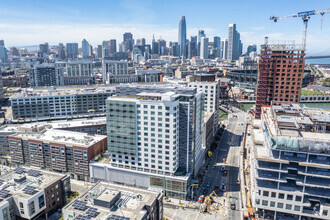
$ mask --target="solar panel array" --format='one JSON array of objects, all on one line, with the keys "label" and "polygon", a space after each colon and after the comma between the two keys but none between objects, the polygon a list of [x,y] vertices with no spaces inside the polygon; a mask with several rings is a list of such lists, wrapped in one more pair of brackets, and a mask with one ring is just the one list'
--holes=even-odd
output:
[{"label": "solar panel array", "polygon": [[0,192],[0,197],[5,198],[9,195],[10,191],[3,189],[1,189]]},{"label": "solar panel array", "polygon": [[37,170],[30,169],[28,172],[29,175],[35,177],[39,177],[37,176],[41,175],[41,172]]},{"label": "solar panel array", "polygon": [[75,219],[76,220],[91,220],[91,217],[82,215],[78,215]]},{"label": "solar panel array", "polygon": [[73,204],[72,207],[74,207],[76,209],[84,211],[89,207],[85,205],[87,205],[87,202],[83,201],[76,200]]},{"label": "solar panel array", "polygon": [[98,209],[96,208],[90,207],[86,212],[87,215],[93,217],[97,216],[98,213],[97,212]]},{"label": "solar panel array", "polygon": [[22,191],[27,194],[29,195],[33,195],[37,193],[39,191],[35,190],[38,188],[31,186],[26,186]]},{"label": "solar panel array", "polygon": [[110,220],[130,220],[130,218],[120,216],[114,215],[113,215],[109,218],[107,219]]},{"label": "solar panel array", "polygon": [[20,167],[18,167],[14,170],[17,174],[21,174],[24,173],[25,169]]}]

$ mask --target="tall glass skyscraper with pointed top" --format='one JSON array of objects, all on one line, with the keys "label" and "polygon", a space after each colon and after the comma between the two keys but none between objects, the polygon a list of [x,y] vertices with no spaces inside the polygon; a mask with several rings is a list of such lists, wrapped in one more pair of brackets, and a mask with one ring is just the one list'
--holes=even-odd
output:
[{"label": "tall glass skyscraper with pointed top", "polygon": [[182,56],[186,57],[186,23],[185,16],[181,16],[180,19],[179,24],[178,41],[178,43],[180,47],[180,56]]}]

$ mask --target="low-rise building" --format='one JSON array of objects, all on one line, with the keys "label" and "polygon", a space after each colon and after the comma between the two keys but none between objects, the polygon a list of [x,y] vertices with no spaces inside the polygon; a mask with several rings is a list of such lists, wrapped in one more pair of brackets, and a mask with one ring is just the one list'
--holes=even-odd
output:
[{"label": "low-rise building", "polygon": [[78,88],[64,89],[38,90],[25,89],[20,93],[14,95],[11,100],[13,119],[40,118],[44,117],[49,118],[66,115],[88,114],[105,113],[105,100],[113,94],[113,89],[105,87],[91,88]]},{"label": "low-rise building", "polygon": [[67,194],[71,190],[70,181],[70,177],[67,175],[55,173],[43,170],[39,170],[23,167],[18,167],[18,168],[0,176],[1,189],[0,190],[0,219],[4,220],[27,219],[47,218],[48,214],[53,212],[63,207],[65,203]]},{"label": "low-rise building", "polygon": [[259,216],[259,217],[273,219],[330,219],[330,134],[330,110],[303,108],[297,104],[285,103],[273,103],[278,105],[266,106],[261,107],[261,120],[255,120],[252,136],[250,165],[252,204]]},{"label": "low-rise building", "polygon": [[39,167],[41,168],[64,173],[70,173],[72,178],[80,180],[89,180],[89,162],[102,153],[107,150],[107,138],[103,135],[89,135],[84,133],[54,129],[50,128],[46,125],[25,124],[19,127],[18,132],[12,135],[8,136],[10,154],[12,163],[18,165],[22,164]]},{"label": "low-rise building", "polygon": [[118,219],[127,220],[131,219],[140,220],[146,220],[144,219],[156,220],[163,219],[163,196],[161,192],[157,191],[137,189],[137,188],[116,185],[103,182],[99,182],[94,185],[83,194],[63,208],[63,216],[64,220],[72,220],[74,219],[79,220],[86,219],[95,220],[99,219],[110,220],[120,220]]}]

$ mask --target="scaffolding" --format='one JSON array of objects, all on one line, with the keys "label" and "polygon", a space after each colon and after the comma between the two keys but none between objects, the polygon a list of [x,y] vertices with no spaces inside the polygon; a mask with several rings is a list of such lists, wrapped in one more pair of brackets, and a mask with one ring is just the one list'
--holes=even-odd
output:
[{"label": "scaffolding", "polygon": [[270,64],[271,50],[268,50],[268,37],[265,37],[265,43],[263,51],[262,49],[261,51],[259,63],[258,79],[257,86],[257,90],[256,109],[255,116],[256,118],[260,118],[261,114],[261,109],[262,105],[267,105],[269,100],[268,99],[268,85],[270,72]]}]

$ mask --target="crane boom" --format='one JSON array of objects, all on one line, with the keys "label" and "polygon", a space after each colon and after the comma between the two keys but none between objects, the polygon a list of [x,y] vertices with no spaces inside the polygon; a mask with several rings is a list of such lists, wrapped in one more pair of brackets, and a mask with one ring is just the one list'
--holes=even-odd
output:
[{"label": "crane boom", "polygon": [[309,11],[299,12],[296,14],[286,16],[278,17],[272,16],[271,15],[270,20],[274,20],[275,23],[276,21],[281,19],[296,18],[301,17],[303,21],[303,34],[302,39],[303,47],[304,51],[306,47],[306,40],[307,30],[308,20],[309,20],[311,15],[316,15],[320,14],[322,16],[326,13],[330,13],[330,8],[326,8],[328,9],[313,10]]}]

